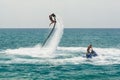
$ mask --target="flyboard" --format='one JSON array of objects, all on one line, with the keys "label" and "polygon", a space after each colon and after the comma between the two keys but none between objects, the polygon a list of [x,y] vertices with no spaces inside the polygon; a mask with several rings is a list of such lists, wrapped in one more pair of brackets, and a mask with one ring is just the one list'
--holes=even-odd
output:
[{"label": "flyboard", "polygon": [[53,26],[53,27],[49,34],[45,40],[42,45],[42,47],[44,47],[47,41],[50,37],[54,31],[56,24],[55,22]]}]

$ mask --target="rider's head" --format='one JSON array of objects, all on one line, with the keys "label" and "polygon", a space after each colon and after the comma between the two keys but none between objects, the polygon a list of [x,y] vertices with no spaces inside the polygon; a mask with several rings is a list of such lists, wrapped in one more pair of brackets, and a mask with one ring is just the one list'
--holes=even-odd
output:
[{"label": "rider's head", "polygon": [[54,13],[50,14],[54,17],[55,17],[55,14]]},{"label": "rider's head", "polygon": [[90,44],[90,47],[92,47],[92,44]]}]

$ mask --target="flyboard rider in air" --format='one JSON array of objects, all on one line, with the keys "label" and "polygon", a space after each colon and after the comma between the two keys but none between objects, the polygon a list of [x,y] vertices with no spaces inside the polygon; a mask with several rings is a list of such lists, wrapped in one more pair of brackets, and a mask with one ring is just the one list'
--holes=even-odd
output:
[{"label": "flyboard rider in air", "polygon": [[53,23],[56,24],[56,16],[53,12],[50,16],[49,14],[49,18],[51,22],[49,25],[50,27],[52,23],[53,25]]},{"label": "flyboard rider in air", "polygon": [[52,29],[47,37],[43,43],[42,46],[43,47],[46,43],[49,38],[53,32],[55,28],[56,22],[56,15],[53,13],[49,15],[49,18],[51,22],[49,25],[50,27],[52,23],[53,24],[54,24]]}]

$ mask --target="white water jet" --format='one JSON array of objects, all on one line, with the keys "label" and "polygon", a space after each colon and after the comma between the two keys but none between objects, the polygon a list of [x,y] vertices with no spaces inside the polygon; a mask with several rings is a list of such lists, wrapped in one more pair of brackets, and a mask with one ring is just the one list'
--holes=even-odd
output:
[{"label": "white water jet", "polygon": [[51,35],[51,36],[48,40],[46,44],[48,44],[46,46],[41,49],[44,49],[42,50],[47,49],[47,53],[53,53],[56,49],[60,41],[63,34],[63,25],[60,18],[56,17],[57,22],[55,27],[55,31],[53,35]]}]

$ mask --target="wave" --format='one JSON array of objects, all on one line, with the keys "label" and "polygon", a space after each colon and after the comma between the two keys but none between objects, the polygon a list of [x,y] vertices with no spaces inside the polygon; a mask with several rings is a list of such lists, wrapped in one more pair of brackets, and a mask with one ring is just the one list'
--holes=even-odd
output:
[{"label": "wave", "polygon": [[[93,49],[97,52],[98,56],[91,59],[86,59],[86,58],[82,56],[78,56],[76,58],[76,56],[68,59],[66,60],[65,58],[65,61],[68,61],[76,63],[88,63],[96,65],[100,65],[115,64],[120,64],[120,57],[119,59],[120,55],[120,49],[116,48],[95,48]],[[58,47],[58,50],[60,50],[64,52],[65,51],[69,52],[67,53],[74,52],[73,54],[77,53],[75,54],[81,54],[79,53],[84,54],[85,57],[86,49],[88,48],[84,47]],[[90,61],[85,61],[88,60]]]},{"label": "wave", "polygon": [[119,64],[120,64],[120,49],[116,48],[95,48],[93,49],[97,52],[98,56],[91,59],[87,59],[85,56],[86,51],[86,47],[57,47],[57,50],[52,54],[48,54],[44,53],[44,49],[43,51],[40,50],[40,46],[38,44],[37,46],[30,48],[26,48],[12,49],[8,49],[3,52],[7,54],[11,55],[10,54],[14,55],[31,56],[31,58],[23,57],[22,58],[17,56],[18,57],[15,57],[8,62],[16,63],[14,62],[19,63],[32,63],[43,64],[47,63],[56,65],[69,64],[85,64],[102,65]]}]

